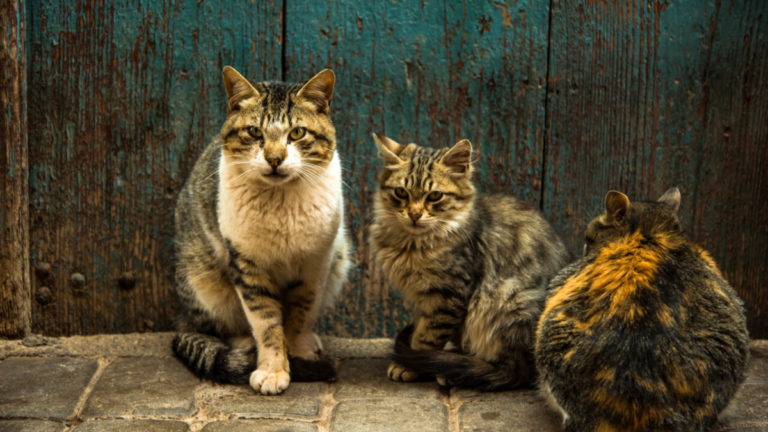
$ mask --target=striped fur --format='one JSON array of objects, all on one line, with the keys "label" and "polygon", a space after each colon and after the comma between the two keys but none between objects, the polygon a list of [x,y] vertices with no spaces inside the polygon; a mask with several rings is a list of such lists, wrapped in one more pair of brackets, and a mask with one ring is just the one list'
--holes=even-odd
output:
[{"label": "striped fur", "polygon": [[676,214],[680,199],[679,191],[673,187],[657,202],[630,202],[625,195],[612,191],[606,196],[606,211],[590,223],[586,231],[585,256],[564,269],[551,283],[552,293],[548,299],[537,330],[535,355],[543,392],[563,414],[565,431],[709,431],[715,428],[717,418],[743,380],[749,354],[747,329],[741,300],[725,280],[710,256],[685,237]]},{"label": "striped fur", "polygon": [[[406,303],[413,310],[413,326],[400,333],[388,374],[392,380],[409,381],[422,376],[439,376],[439,381],[447,385],[493,390],[530,384],[534,376],[532,353],[535,325],[542,307],[548,280],[567,260],[567,253],[559,237],[537,211],[509,196],[477,196],[472,181],[472,145],[465,139],[449,149],[432,149],[412,144],[403,146],[386,137],[375,135],[375,139],[384,163],[375,203],[375,216],[370,232],[377,261],[382,267],[388,281],[402,292]],[[459,348],[454,352],[445,351],[450,341]]]},{"label": "striped fur", "polygon": [[335,144],[335,130],[328,113],[335,79],[331,70],[323,71],[303,85],[271,82],[252,84],[228,66],[223,73],[230,109],[219,136],[203,151],[179,196],[176,208],[176,289],[182,305],[177,322],[179,333],[173,341],[174,352],[196,375],[222,382],[247,383],[263,394],[281,393],[292,380],[332,379],[336,374],[331,361],[320,356],[322,347],[311,327],[322,309],[335,299],[344,281],[348,265],[348,241],[344,227],[341,167]]}]

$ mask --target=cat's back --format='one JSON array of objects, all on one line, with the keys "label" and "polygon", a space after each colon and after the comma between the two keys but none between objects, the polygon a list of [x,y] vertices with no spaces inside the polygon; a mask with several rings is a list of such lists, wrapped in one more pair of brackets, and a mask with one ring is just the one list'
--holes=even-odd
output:
[{"label": "cat's back", "polygon": [[570,257],[565,246],[557,232],[538,210],[529,204],[512,196],[500,194],[480,195],[477,204],[477,223],[483,226],[480,236],[486,254],[500,261],[500,269],[503,275],[525,272],[539,272],[551,275],[561,268]]},{"label": "cat's back", "polygon": [[565,278],[556,278],[557,285],[545,308],[537,337],[537,361],[551,387],[570,400],[569,411],[589,412],[595,409],[605,414],[605,423],[631,430],[643,430],[664,427],[670,430],[692,430],[693,425],[708,425],[725,406],[742,380],[748,357],[748,339],[741,302],[735,292],[723,278],[713,260],[695,244],[663,235],[649,238],[635,233],[604,248],[596,255],[566,269],[571,275]]},{"label": "cat's back", "polygon": [[554,288],[555,292],[548,301],[545,315],[557,310],[572,318],[577,327],[589,332],[615,332],[623,327],[628,332],[642,332],[664,338],[688,338],[687,332],[710,326],[713,320],[729,316],[734,323],[741,319],[742,304],[735,292],[722,276],[713,260],[703,249],[684,239],[663,234],[647,237],[638,231],[608,245],[590,258],[585,258],[577,271]]},{"label": "cat's back", "polygon": [[176,241],[183,241],[188,237],[196,237],[203,228],[213,232],[217,224],[216,207],[221,151],[221,137],[217,137],[206,146],[196,161],[177,198],[174,215],[176,228]]}]

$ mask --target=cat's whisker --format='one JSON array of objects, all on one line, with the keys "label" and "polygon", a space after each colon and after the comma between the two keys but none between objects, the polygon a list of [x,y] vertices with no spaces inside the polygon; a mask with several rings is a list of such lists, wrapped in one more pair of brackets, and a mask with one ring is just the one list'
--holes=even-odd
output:
[{"label": "cat's whisker", "polygon": [[[234,161],[236,162],[232,162],[225,164],[224,169],[229,168],[233,166],[240,165],[249,164],[253,163],[250,161]],[[220,165],[216,165],[216,168],[208,175],[204,177],[204,180],[208,180],[211,177],[217,174],[221,174],[222,170],[222,168]]]}]

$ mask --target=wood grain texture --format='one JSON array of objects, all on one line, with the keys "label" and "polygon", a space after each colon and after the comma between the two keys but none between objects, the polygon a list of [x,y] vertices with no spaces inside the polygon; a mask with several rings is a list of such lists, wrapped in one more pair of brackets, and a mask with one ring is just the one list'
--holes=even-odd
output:
[{"label": "wood grain texture", "polygon": [[29,253],[28,228],[28,171],[26,105],[26,50],[24,10],[24,3],[19,1],[5,1],[0,4],[0,20],[2,31],[0,35],[0,106],[2,110],[0,117],[0,140],[2,147],[0,156],[0,251],[0,335],[6,337],[21,337],[30,331]]},{"label": "wood grain texture", "polygon": [[[120,0],[103,5],[83,0],[3,3],[3,60],[19,70],[2,69],[17,87],[2,86],[3,97],[19,102],[3,113],[1,133],[12,137],[0,156],[3,235],[24,256],[24,233],[29,232],[29,260],[16,258],[15,248],[1,251],[3,270],[22,267],[18,288],[2,287],[2,296],[31,297],[32,330],[56,335],[169,329],[174,314],[172,216],[175,197],[202,148],[218,131],[227,109],[220,68],[230,63],[252,80],[304,80],[326,66],[336,71],[338,83],[331,108],[345,169],[348,225],[356,247],[350,281],[336,307],[318,323],[322,333],[362,337],[393,335],[408,319],[399,295],[384,284],[367,242],[373,192],[380,165],[370,135],[373,131],[431,146],[447,146],[466,136],[481,149],[477,179],[481,190],[511,193],[542,207],[576,253],[586,221],[599,212],[606,190],[623,189],[633,198],[654,198],[674,184],[683,190],[681,219],[696,241],[709,248],[747,304],[752,336],[768,338],[768,183],[765,166],[768,160],[768,2],[748,0],[612,1],[600,0],[377,1],[373,2],[284,0],[222,2]],[[13,44],[27,48],[9,57]]]},{"label": "wood grain texture", "polygon": [[57,335],[168,329],[174,316],[172,218],[175,197],[202,148],[218,130],[227,110],[220,72],[225,63],[237,64],[246,74],[281,75],[281,51],[280,2],[115,1],[105,6],[88,1],[43,1],[30,5],[29,129],[31,170],[30,174],[31,264],[50,263],[51,275],[47,281],[33,280],[35,291],[45,282],[53,291],[49,304],[33,303],[34,331]]},{"label": "wood grain texture", "polygon": [[702,91],[705,101],[702,110],[705,122],[701,131],[703,135],[698,151],[701,155],[699,174],[692,198],[694,202],[694,216],[691,230],[694,237],[712,253],[726,276],[745,301],[751,337],[768,338],[768,2],[742,0],[717,4],[716,19],[711,22],[711,48]]},{"label": "wood grain texture", "polygon": [[752,336],[767,337],[765,317],[768,312],[766,266],[768,209],[765,172],[767,147],[766,112],[768,82],[765,75],[768,5],[764,2],[735,2],[705,1],[696,3],[655,1],[617,2],[555,0],[553,8],[548,105],[548,130],[544,202],[545,211],[564,233],[574,252],[579,248],[586,222],[601,211],[604,193],[611,188],[625,191],[633,199],[654,199],[674,184],[682,189],[681,221],[695,240],[708,248],[722,265],[728,278],[747,302]]},{"label": "wood grain texture", "polygon": [[354,4],[329,1],[307,2],[287,1],[286,77],[293,80],[305,79],[326,66],[336,70],[338,83],[332,107],[340,150],[344,163],[350,232],[355,244],[355,266],[350,274],[350,281],[337,305],[321,323],[321,328],[335,335],[370,336],[395,334],[408,319],[399,294],[385,284],[368,244],[368,227],[372,217],[372,200],[380,165],[370,133],[383,132],[402,143],[414,142],[433,147],[449,146],[462,138],[469,138],[480,151],[478,179],[482,190],[515,194],[535,205],[539,204],[542,158],[544,82],[546,74],[546,41],[548,5],[535,1],[507,1],[459,2],[443,0],[434,2],[358,2]]}]

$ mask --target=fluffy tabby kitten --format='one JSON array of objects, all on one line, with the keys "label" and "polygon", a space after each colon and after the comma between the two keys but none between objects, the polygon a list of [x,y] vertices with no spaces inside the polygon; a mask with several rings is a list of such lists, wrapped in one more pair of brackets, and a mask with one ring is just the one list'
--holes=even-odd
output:
[{"label": "fluffy tabby kitten", "polygon": [[[413,324],[401,332],[388,373],[392,380],[411,381],[421,375],[438,377],[440,384],[490,390],[529,384],[534,377],[532,350],[536,323],[543,305],[547,283],[568,258],[563,242],[537,211],[509,196],[477,196],[472,181],[472,146],[468,140],[462,140],[449,149],[432,149],[412,144],[404,146],[384,136],[373,135],[384,164],[375,201],[375,217],[371,230],[372,246],[389,282],[401,290],[414,315]],[[444,350],[448,341],[457,346],[452,352]]]},{"label": "fluffy tabby kitten", "polygon": [[747,329],[741,301],[723,277],[710,255],[685,237],[676,214],[681,199],[677,188],[671,188],[656,202],[631,202],[625,195],[615,191],[608,192],[605,199],[605,212],[590,223],[586,231],[585,257],[564,269],[552,282],[553,292],[547,302],[537,330],[536,361],[541,377],[542,390],[563,413],[565,431],[712,431],[718,416],[743,380],[749,354]]},{"label": "fluffy tabby kitten", "polygon": [[287,388],[290,380],[330,379],[336,374],[331,363],[320,357],[321,343],[311,328],[322,307],[330,304],[341,288],[348,265],[348,242],[344,226],[340,160],[336,151],[335,130],[328,112],[336,78],[331,70],[322,71],[303,85],[277,82],[250,83],[231,67],[224,67],[223,74],[230,110],[219,135],[203,152],[179,196],[176,208],[176,286],[181,305],[177,335],[172,343],[175,353],[199,376],[222,382],[247,383],[263,394],[278,394]]}]

